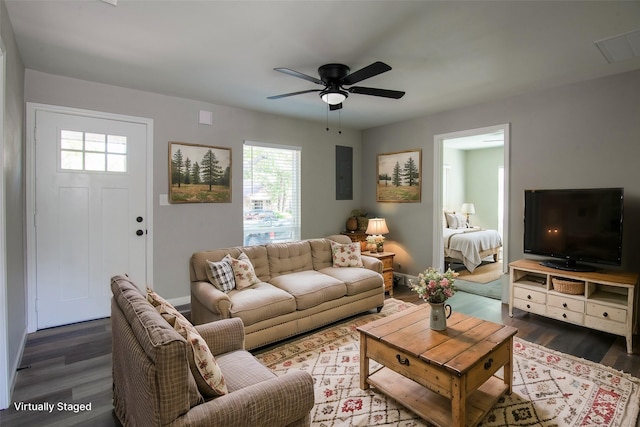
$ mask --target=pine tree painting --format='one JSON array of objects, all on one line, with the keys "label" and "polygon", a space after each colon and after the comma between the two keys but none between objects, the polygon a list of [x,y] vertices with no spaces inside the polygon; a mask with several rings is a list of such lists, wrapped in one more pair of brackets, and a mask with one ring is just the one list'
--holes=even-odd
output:
[{"label": "pine tree painting", "polygon": [[376,176],[377,202],[421,202],[421,150],[407,151],[383,154],[377,155],[377,172]]},{"label": "pine tree painting", "polygon": [[227,148],[177,142],[169,142],[169,173],[170,195],[169,199],[171,203],[194,203],[231,202],[231,150]]}]

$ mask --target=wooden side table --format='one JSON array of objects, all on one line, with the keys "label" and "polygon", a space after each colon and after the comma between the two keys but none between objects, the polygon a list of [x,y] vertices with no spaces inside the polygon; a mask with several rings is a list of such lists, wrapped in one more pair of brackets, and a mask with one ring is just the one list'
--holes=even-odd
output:
[{"label": "wooden side table", "polygon": [[362,231],[358,231],[350,232],[348,231],[344,231],[340,233],[343,235],[349,236],[353,243],[354,242],[361,242],[366,241],[367,235]]},{"label": "wooden side table", "polygon": [[344,231],[340,234],[347,236],[351,239],[352,242],[359,242],[361,247],[361,251],[364,251],[366,247],[366,242],[367,234],[363,231],[356,231],[352,232],[346,231]]},{"label": "wooden side table", "polygon": [[389,292],[390,297],[393,297],[393,260],[396,253],[388,252],[363,252],[362,254],[367,256],[371,256],[376,258],[380,260],[383,264],[383,275],[385,287],[385,292]]}]

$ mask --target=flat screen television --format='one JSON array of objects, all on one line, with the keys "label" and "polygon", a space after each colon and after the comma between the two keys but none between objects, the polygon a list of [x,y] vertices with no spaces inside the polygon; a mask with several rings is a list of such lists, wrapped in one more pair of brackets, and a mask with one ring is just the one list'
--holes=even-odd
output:
[{"label": "flat screen television", "polygon": [[550,257],[554,259],[541,262],[544,266],[573,271],[593,271],[596,267],[578,263],[582,262],[621,266],[624,193],[623,188],[603,188],[599,189],[525,190],[524,235],[524,253]]}]

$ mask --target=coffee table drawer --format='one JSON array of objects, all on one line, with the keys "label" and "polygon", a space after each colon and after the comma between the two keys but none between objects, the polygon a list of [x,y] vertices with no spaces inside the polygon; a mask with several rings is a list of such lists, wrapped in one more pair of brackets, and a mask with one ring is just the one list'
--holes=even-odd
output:
[{"label": "coffee table drawer", "polygon": [[366,356],[376,361],[388,368],[402,375],[415,381],[433,391],[447,398],[451,398],[451,380],[449,375],[443,374],[443,371],[407,353],[393,348],[374,339],[367,339],[366,346]]},{"label": "coffee table drawer", "polygon": [[511,346],[511,342],[507,341],[495,349],[481,360],[471,369],[467,375],[467,390],[469,391],[477,389],[482,384],[492,377],[498,369],[510,361]]}]

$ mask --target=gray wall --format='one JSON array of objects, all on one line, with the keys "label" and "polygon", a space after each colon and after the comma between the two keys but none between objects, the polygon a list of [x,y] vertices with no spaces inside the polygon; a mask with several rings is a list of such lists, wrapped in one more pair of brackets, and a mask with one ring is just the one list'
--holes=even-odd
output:
[{"label": "gray wall", "polygon": [[7,378],[12,382],[22,349],[22,345],[27,326],[26,315],[26,297],[24,252],[25,252],[24,237],[25,202],[23,129],[24,117],[24,67],[14,39],[13,29],[7,15],[6,6],[3,0],[0,4],[0,32],[5,48],[6,62],[4,119],[4,163],[2,172],[4,180],[4,201],[6,226],[5,230],[6,248],[5,260],[6,258],[7,309],[8,369]]},{"label": "gray wall", "polygon": [[[635,71],[468,107],[363,131],[362,208],[386,216],[390,231],[385,248],[396,251],[396,268],[407,274],[415,274],[430,265],[432,257],[433,191],[432,186],[433,140],[435,135],[507,123],[511,124],[509,203],[507,209],[509,232],[509,260],[522,259],[523,211],[523,191],[530,188],[560,188],[625,187],[625,214],[622,268],[633,271],[640,269],[640,169],[640,71]],[[422,202],[418,204],[377,204],[375,196],[375,163],[377,153],[422,148]]]},{"label": "gray wall", "polygon": [[[152,118],[154,122],[153,173],[154,227],[153,232],[154,288],[167,299],[189,296],[188,260],[194,251],[242,245],[242,143],[246,140],[302,147],[302,238],[320,237],[342,231],[351,209],[360,207],[360,182],[361,132],[343,128],[340,136],[334,128],[328,133],[323,122],[314,123],[196,101],[89,82],[27,70],[25,95],[26,101]],[[216,145],[232,148],[232,203],[218,204],[188,204],[159,206],[159,195],[168,193],[168,141]],[[335,201],[335,145],[351,146],[354,150],[354,201]],[[198,125],[198,110],[213,111],[214,126]],[[319,121],[325,117],[319,107]]]},{"label": "gray wall", "polygon": [[477,226],[488,229],[498,229],[498,171],[499,167],[503,166],[504,152],[502,147],[495,148],[466,150],[465,155],[466,172],[465,177],[465,201],[474,203],[476,214],[470,217],[470,221],[473,226]]}]

